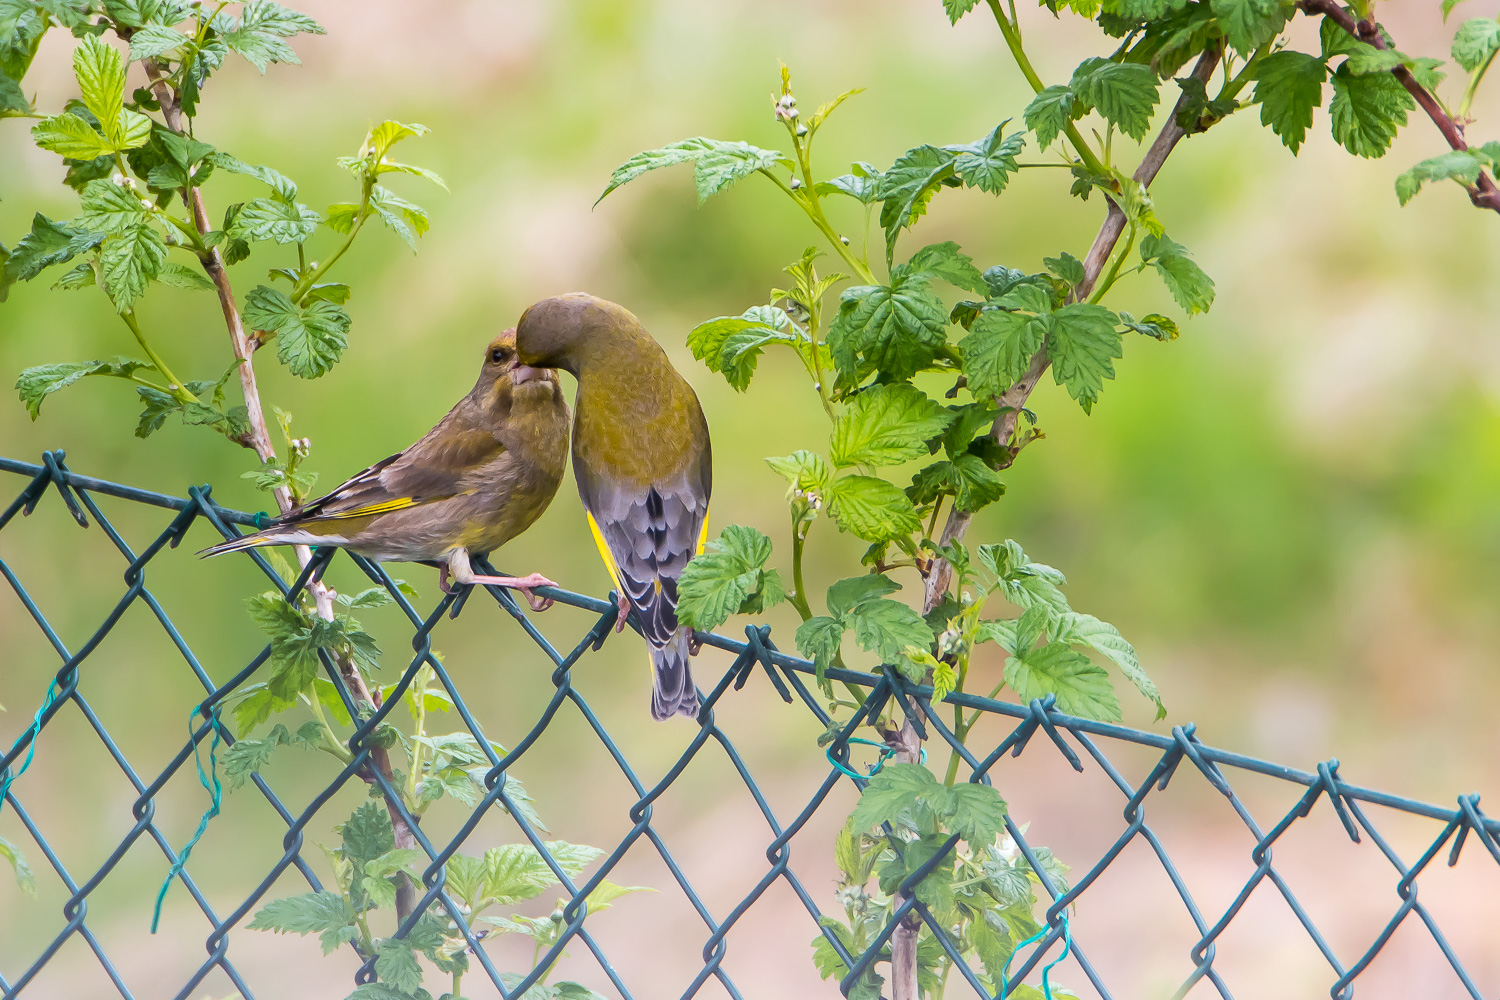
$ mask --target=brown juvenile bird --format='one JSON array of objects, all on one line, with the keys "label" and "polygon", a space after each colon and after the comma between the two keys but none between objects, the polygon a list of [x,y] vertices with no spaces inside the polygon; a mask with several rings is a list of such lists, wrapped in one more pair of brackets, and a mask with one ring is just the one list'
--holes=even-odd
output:
[{"label": "brown juvenile bird", "polygon": [[302,505],[275,519],[267,529],[202,550],[204,557],[265,545],[300,544],[341,547],[376,561],[441,561],[441,585],[446,592],[449,573],[460,584],[492,584],[521,590],[534,610],[542,610],[552,602],[531,593],[531,588],[556,585],[538,573],[516,578],[474,574],[469,556],[493,551],[525,530],[545,511],[558,489],[565,466],[569,412],[554,371],[518,363],[513,328],[490,342],[477,384],[430,432],[412,446],[362,471],[325,496]]},{"label": "brown juvenile bird", "polygon": [[632,607],[650,646],[654,672],[651,713],[658,720],[677,714],[696,716],[700,700],[689,670],[690,630],[678,626],[677,579],[704,542],[712,475],[708,425],[693,389],[673,367],[662,348],[624,307],[580,292],[542,300],[525,311],[517,325],[517,347],[522,363],[567,371],[577,379],[572,454],[575,477],[596,543],[619,593],[618,631]]}]

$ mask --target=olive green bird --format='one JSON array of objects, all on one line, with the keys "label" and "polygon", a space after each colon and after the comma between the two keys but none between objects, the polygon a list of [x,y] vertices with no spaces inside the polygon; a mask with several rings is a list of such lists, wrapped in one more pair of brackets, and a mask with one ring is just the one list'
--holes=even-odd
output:
[{"label": "olive green bird", "polygon": [[199,554],[208,557],[258,546],[292,544],[341,547],[376,561],[425,561],[441,563],[440,586],[447,592],[449,573],[460,585],[489,584],[519,589],[534,610],[544,610],[552,601],[531,593],[532,588],[556,585],[538,573],[517,577],[476,575],[469,557],[493,551],[531,526],[550,504],[562,480],[566,459],[569,411],[554,371],[518,363],[513,328],[490,343],[476,386],[428,433],[407,449],[370,466],[323,497],[298,506],[275,520],[264,530],[205,549]]},{"label": "olive green bird", "polygon": [[653,666],[652,716],[659,720],[678,714],[696,716],[700,700],[690,672],[691,630],[678,626],[676,584],[684,568],[703,545],[711,488],[711,453],[707,423],[693,388],[673,367],[662,348],[624,307],[581,292],[542,300],[525,311],[517,325],[517,347],[522,363],[567,371],[577,379],[572,454],[574,473],[596,545],[615,583],[619,599],[618,632],[632,607],[650,647]]}]

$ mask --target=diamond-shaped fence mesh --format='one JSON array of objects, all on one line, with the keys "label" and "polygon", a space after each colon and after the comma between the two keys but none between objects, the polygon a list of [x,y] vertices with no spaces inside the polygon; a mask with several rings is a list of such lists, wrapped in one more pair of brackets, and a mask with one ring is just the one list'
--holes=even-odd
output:
[{"label": "diamond-shaped fence mesh", "polygon": [[[592,990],[623,998],[757,995],[736,984],[736,971],[768,963],[810,963],[807,942],[820,934],[849,971],[839,985],[846,995],[872,963],[886,961],[896,925],[915,916],[954,962],[946,995],[998,996],[1038,988],[1042,970],[1067,956],[1049,979],[1082,996],[1234,996],[1231,967],[1219,948],[1238,945],[1344,997],[1394,963],[1410,970],[1414,948],[1426,956],[1414,976],[1395,969],[1396,996],[1494,997],[1500,989],[1494,916],[1447,908],[1447,933],[1418,894],[1419,881],[1466,856],[1500,862],[1500,822],[1485,817],[1472,794],[1445,808],[1347,783],[1334,760],[1305,771],[1211,747],[1188,725],[1159,733],[1071,717],[1043,699],[1022,706],[968,694],[949,694],[946,702],[986,713],[993,742],[960,745],[923,688],[895,672],[829,671],[834,678],[868,692],[863,706],[831,744],[828,764],[810,740],[801,745],[821,780],[786,808],[787,791],[756,777],[741,745],[762,735],[726,710],[749,681],[771,686],[787,713],[810,713],[810,729],[831,721],[810,683],[813,664],[777,650],[767,626],[749,627],[744,641],[707,633],[702,643],[726,652],[727,669],[710,677],[710,657],[698,660],[704,707],[688,745],[674,760],[633,763],[575,683],[574,668],[610,640],[615,611],[611,602],[558,590],[552,597],[598,617],[579,637],[555,644],[548,618],[527,613],[506,591],[492,587],[498,644],[534,643],[551,663],[552,696],[529,717],[509,750],[498,748],[432,646],[433,637],[481,594],[448,594],[424,617],[382,567],[348,556],[377,586],[386,587],[409,624],[413,654],[378,711],[358,726],[349,744],[353,758],[301,806],[282,796],[257,772],[237,795],[260,796],[279,820],[280,842],[247,848],[231,872],[178,863],[183,849],[157,822],[157,799],[174,779],[196,790],[210,751],[235,742],[220,712],[227,698],[267,663],[270,647],[249,652],[239,672],[216,684],[148,584],[146,570],[201,517],[227,538],[256,518],[213,503],[206,486],[175,497],[77,475],[52,451],[38,465],[0,458],[22,488],[0,517],[0,544],[42,502],[63,504],[79,525],[106,536],[124,583],[108,612],[71,646],[23,579],[25,567],[0,557],[15,603],[0,621],[34,622],[59,664],[29,727],[26,707],[10,704],[0,765],[0,834],[31,856],[39,879],[65,889],[59,930],[34,950],[0,940],[0,986],[5,996],[148,996],[122,970],[121,955],[144,946],[91,920],[90,900],[112,878],[130,882],[131,928],[146,932],[156,888],[125,872],[124,859],[152,851],[154,879],[170,870],[203,916],[205,954],[172,987],[180,999],[228,989],[256,998],[256,969],[231,953],[250,917],[271,898],[326,887],[316,838],[344,817],[330,802],[347,785],[384,799],[409,823],[422,858],[418,899],[395,935],[409,935],[429,907],[467,927],[447,886],[446,863],[492,818],[502,815],[545,859],[567,899],[552,918],[561,928],[554,944],[502,969],[494,954],[497,937],[465,929],[470,965],[464,995],[532,998],[566,947]],[[968,781],[1005,783],[998,770],[1033,742],[1045,752],[1026,763],[1092,773],[1088,796],[1113,798],[1123,820],[1104,832],[1097,861],[1072,857],[1072,885],[1061,885],[1033,850],[1021,815],[1007,819],[1007,833],[1045,892],[1043,932],[1013,955],[1008,982],[992,983],[962,958],[940,921],[914,894],[906,898],[863,954],[853,954],[818,921],[829,902],[827,840],[792,857],[792,841],[811,826],[837,830],[850,803],[849,743],[858,727],[893,702],[937,751],[956,750]],[[424,667],[431,668],[464,726],[488,756],[481,795],[463,823],[440,830],[415,821],[373,760],[380,749],[371,738]],[[130,759],[87,695],[110,666],[101,648],[124,617],[143,609],[176,651],[158,664],[201,689],[181,746],[166,760]],[[585,902],[591,891],[643,853],[659,874],[654,889],[679,895],[701,923],[696,973],[686,984],[619,972]],[[579,796],[601,796],[605,783],[628,783],[618,837],[586,875],[574,875],[554,856],[510,780],[567,714],[569,741],[589,745],[589,769],[569,776]],[[742,877],[736,899],[701,892],[655,816],[686,772],[711,757],[717,781],[741,784],[755,805],[737,838],[721,844],[712,863]],[[100,826],[124,819],[118,844],[104,857],[69,857],[76,840],[28,810],[28,800],[62,792],[29,785],[24,770],[59,744],[42,738],[53,727],[67,735],[69,759],[119,771],[132,797],[98,804]],[[1202,776],[1244,844],[1233,872],[1210,863],[1148,823],[1146,807],[1185,773]],[[1316,863],[1331,866],[1343,851],[1363,851],[1358,875],[1317,879],[1305,890],[1273,852],[1319,822]],[[1122,919],[1091,925],[1090,903],[1113,876],[1157,880],[1162,891]],[[101,508],[123,503],[174,511],[141,548],[131,544]],[[95,991],[45,992],[48,965],[102,969]],[[1172,957],[1170,980],[1130,978],[1127,956],[1147,945]],[[1319,916],[1351,901],[1367,913],[1360,932],[1324,933]],[[735,932],[769,911],[787,946],[769,953],[764,934],[743,946]],[[323,551],[289,587],[258,552],[250,552],[271,583],[292,595],[335,554]],[[1277,813],[1253,816],[1248,784],[1286,789]],[[356,984],[372,980],[378,958],[351,942]],[[34,656],[15,636],[0,655],[9,673]],[[197,949],[179,920],[166,946],[179,958]],[[1269,947],[1253,926],[1274,911],[1282,928]],[[338,670],[325,656],[323,667],[350,709],[355,706]],[[112,579],[103,554],[75,571]],[[943,860],[941,855],[906,879],[906,891]],[[1399,961],[1377,961],[1393,942],[1402,942]],[[176,711],[155,726],[183,727]],[[6,908],[37,905],[7,894]]]}]

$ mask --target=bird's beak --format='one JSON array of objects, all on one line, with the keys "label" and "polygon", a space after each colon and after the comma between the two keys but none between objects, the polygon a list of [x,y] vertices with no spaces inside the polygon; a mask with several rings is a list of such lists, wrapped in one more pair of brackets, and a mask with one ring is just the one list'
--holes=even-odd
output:
[{"label": "bird's beak", "polygon": [[546,378],[548,372],[544,369],[525,365],[516,365],[511,372],[511,378],[514,384],[519,385],[534,381],[540,381]]}]

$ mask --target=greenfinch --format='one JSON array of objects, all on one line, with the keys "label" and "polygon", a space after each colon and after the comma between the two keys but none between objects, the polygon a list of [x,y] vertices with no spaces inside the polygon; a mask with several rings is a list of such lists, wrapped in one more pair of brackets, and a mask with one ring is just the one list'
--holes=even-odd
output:
[{"label": "greenfinch", "polygon": [[694,390],[674,368],[661,347],[624,307],[581,292],[542,300],[526,310],[517,325],[517,348],[522,364],[565,370],[577,379],[572,455],[575,477],[596,545],[615,583],[619,600],[618,631],[632,608],[650,646],[653,667],[652,716],[659,721],[675,714],[697,716],[700,700],[690,672],[691,630],[678,626],[677,582],[688,561],[703,547],[712,476],[709,428]]},{"label": "greenfinch", "polygon": [[532,593],[532,588],[556,585],[538,573],[520,577],[478,575],[471,569],[470,556],[493,551],[532,525],[550,504],[562,480],[566,459],[569,411],[555,372],[518,362],[513,327],[488,344],[477,384],[429,433],[405,450],[365,469],[325,496],[294,508],[260,531],[206,549],[198,554],[207,557],[264,545],[301,544],[344,548],[375,561],[424,561],[441,563],[440,586],[447,592],[449,573],[461,585],[488,584],[520,589],[534,610],[542,610],[552,602]]}]

